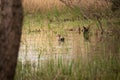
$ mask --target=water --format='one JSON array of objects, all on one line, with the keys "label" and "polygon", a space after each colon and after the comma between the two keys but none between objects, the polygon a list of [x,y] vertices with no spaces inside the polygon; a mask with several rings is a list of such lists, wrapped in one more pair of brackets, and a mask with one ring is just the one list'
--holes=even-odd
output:
[{"label": "water", "polygon": [[114,29],[110,34],[107,32],[106,32],[102,35],[98,32],[100,31],[95,31],[91,33],[90,32],[89,39],[86,40],[83,33],[81,31],[80,35],[77,31],[65,31],[65,34],[60,34],[65,38],[65,42],[62,42],[58,41],[58,34],[56,34],[52,31],[48,31],[36,32],[38,33],[33,32],[29,34],[23,34],[22,36],[21,45],[19,53],[19,61],[22,61],[24,64],[27,60],[28,61],[32,63],[38,64],[38,61],[42,62],[43,61],[51,59],[49,58],[54,58],[54,59],[62,57],[62,58],[67,60],[67,59],[71,60],[70,59],[74,58],[79,55],[80,56],[85,60],[93,56],[97,55],[101,56],[102,55],[111,56],[111,55],[116,57],[119,58],[120,58],[120,41],[119,30],[118,32],[114,32]]}]

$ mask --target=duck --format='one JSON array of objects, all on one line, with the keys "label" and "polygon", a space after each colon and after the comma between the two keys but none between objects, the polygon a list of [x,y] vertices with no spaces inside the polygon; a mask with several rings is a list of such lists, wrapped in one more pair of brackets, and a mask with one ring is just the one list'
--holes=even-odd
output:
[{"label": "duck", "polygon": [[58,35],[58,41],[60,42],[64,42],[65,40],[65,38],[59,34]]},{"label": "duck", "polygon": [[87,27],[83,26],[83,35],[85,39],[85,40],[89,40],[89,27]]}]

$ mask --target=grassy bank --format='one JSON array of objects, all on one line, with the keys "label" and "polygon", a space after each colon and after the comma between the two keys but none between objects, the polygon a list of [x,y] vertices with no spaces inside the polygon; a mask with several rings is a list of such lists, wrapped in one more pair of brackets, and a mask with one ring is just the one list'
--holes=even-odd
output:
[{"label": "grassy bank", "polygon": [[80,27],[82,28],[82,26],[87,26],[96,21],[94,20],[89,20],[91,19],[87,20],[83,18],[85,17],[82,17],[82,15],[80,11],[81,10],[74,10],[77,12],[72,12],[71,10],[67,10],[66,12],[66,9],[62,11],[58,11],[57,9],[53,9],[55,10],[45,13],[39,13],[39,12],[32,14],[25,14],[23,28],[23,32],[28,32],[40,30],[42,31],[47,30],[51,30],[49,29],[54,30],[55,30],[59,28],[60,29],[64,29],[62,30],[67,29],[74,28],[72,29]]},{"label": "grassy bank", "polygon": [[18,65],[15,80],[46,80],[119,80],[120,78],[120,69],[119,56],[116,60],[116,58],[112,56],[100,55],[95,55],[91,57],[88,54],[89,58],[85,60],[81,57],[77,57],[74,59],[72,59],[69,61],[62,59],[62,57],[57,59],[58,60],[51,59],[41,64],[41,63],[39,64],[35,67],[30,64],[32,63],[27,62],[27,63],[23,65],[19,62]]}]

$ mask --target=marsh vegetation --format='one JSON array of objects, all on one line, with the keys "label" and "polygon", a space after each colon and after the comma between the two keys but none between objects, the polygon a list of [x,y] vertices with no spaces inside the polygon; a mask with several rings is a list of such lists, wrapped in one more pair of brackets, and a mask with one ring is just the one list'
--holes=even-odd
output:
[{"label": "marsh vegetation", "polygon": [[91,0],[91,2],[82,0],[47,0],[31,0],[28,2],[27,0],[23,0],[24,12],[24,17],[23,32],[21,42],[21,47],[20,47],[18,63],[16,71],[16,75],[15,80],[120,80],[120,62],[119,64],[120,58],[120,22],[119,9],[114,12],[111,9],[112,3],[108,2],[104,0],[99,1],[97,0]]}]

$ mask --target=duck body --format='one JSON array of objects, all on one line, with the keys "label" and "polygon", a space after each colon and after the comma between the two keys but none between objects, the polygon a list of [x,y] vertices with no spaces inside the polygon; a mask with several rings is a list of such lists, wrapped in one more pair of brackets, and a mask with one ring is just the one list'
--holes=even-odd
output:
[{"label": "duck body", "polygon": [[58,41],[60,42],[64,42],[65,40],[65,38],[60,35],[58,35]]},{"label": "duck body", "polygon": [[60,37],[58,41],[64,42],[65,38],[64,40],[64,37],[61,37],[61,39]]},{"label": "duck body", "polygon": [[83,35],[85,39],[85,40],[89,40],[89,27],[87,27],[83,26]]}]

